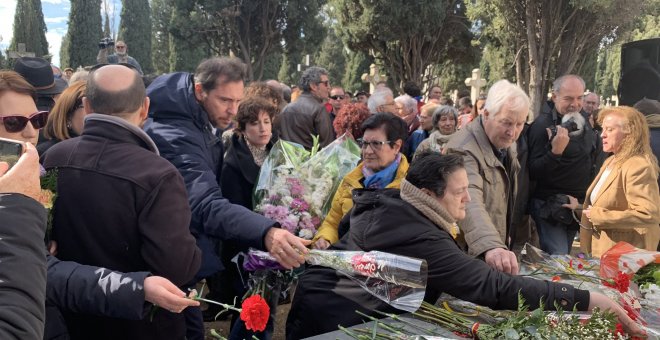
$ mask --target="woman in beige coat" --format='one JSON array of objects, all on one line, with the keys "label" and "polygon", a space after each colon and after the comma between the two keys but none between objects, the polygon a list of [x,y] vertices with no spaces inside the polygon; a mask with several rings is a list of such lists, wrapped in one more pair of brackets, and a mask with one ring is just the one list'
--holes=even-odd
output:
[{"label": "woman in beige coat", "polygon": [[657,182],[659,170],[658,163],[650,148],[649,129],[643,115],[633,108],[622,106],[602,110],[599,114],[599,122],[602,127],[603,151],[613,154],[605,162],[587,191],[583,209],[580,237],[582,251],[590,253],[594,256],[599,257],[616,243],[624,241],[636,247],[656,251],[660,237],[660,195]]}]

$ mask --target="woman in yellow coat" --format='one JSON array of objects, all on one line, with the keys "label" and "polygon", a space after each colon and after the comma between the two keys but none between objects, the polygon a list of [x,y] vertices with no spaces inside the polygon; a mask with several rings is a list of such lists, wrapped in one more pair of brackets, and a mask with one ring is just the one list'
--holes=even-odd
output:
[{"label": "woman in yellow coat", "polygon": [[340,220],[347,214],[352,207],[352,190],[359,188],[373,188],[377,189],[390,188],[399,188],[401,179],[405,178],[408,168],[408,163],[405,156],[400,153],[401,148],[407,136],[407,125],[402,119],[390,113],[377,113],[366,119],[362,125],[363,137],[356,141],[361,147],[363,160],[356,168],[346,175],[335,193],[330,210],[314,237],[312,246],[317,249],[325,249],[339,240],[338,228]]},{"label": "woman in yellow coat", "polygon": [[599,113],[599,122],[602,126],[603,152],[614,153],[605,162],[587,191],[582,216],[582,226],[580,238],[582,251],[593,254],[593,256],[599,257],[616,243],[624,241],[636,247],[656,251],[660,237],[660,195],[657,181],[659,172],[658,161],[651,151],[648,126],[644,117],[639,111],[629,107],[620,107],[606,108]]}]

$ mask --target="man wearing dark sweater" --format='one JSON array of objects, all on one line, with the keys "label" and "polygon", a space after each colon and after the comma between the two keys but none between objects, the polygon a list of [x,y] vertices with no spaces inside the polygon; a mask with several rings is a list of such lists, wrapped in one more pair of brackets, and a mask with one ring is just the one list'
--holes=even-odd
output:
[{"label": "man wearing dark sweater", "polygon": [[[595,158],[602,150],[598,136],[580,113],[585,87],[584,81],[577,75],[565,75],[554,81],[551,101],[531,125],[528,133],[529,149],[529,172],[531,180],[536,181],[536,186],[530,201],[530,213],[537,226],[541,248],[551,254],[566,254],[570,252],[574,238],[579,226],[576,220],[571,217],[572,212],[568,208],[562,207],[562,203],[568,203],[568,194],[583,202],[585,193],[594,176]],[[579,129],[573,133],[560,125],[572,118]]]}]

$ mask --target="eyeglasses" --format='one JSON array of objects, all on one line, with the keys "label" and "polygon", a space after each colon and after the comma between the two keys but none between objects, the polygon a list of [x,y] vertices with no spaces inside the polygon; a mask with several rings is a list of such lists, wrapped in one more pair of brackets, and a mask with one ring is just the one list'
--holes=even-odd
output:
[{"label": "eyeglasses", "polygon": [[0,116],[0,121],[4,126],[6,131],[10,133],[14,133],[21,132],[26,126],[29,121],[36,130],[40,129],[44,127],[47,121],[49,111],[40,111],[35,113],[28,117],[22,116]]},{"label": "eyeglasses", "polygon": [[317,84],[323,84],[327,87],[329,87],[330,81],[328,80],[324,81],[321,81]]},{"label": "eyeglasses", "polygon": [[344,99],[344,96],[342,95],[333,95],[328,97],[334,100],[340,100]]},{"label": "eyeglasses", "polygon": [[383,145],[393,143],[390,141],[366,141],[361,138],[360,138],[356,140],[356,141],[361,148],[365,149],[369,146],[371,146],[373,150],[377,151],[381,149]]},{"label": "eyeglasses", "polygon": [[126,48],[126,46],[116,46],[116,49],[122,49]]}]

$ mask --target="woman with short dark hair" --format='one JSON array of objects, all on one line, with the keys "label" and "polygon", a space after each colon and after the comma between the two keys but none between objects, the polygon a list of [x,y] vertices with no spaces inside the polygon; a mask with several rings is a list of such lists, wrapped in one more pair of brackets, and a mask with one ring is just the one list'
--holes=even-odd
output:
[{"label": "woman with short dark hair", "polygon": [[340,237],[339,232],[339,223],[342,218],[352,207],[351,191],[355,189],[366,188],[382,189],[387,188],[398,188],[401,180],[405,175],[408,169],[407,158],[400,153],[403,144],[407,137],[407,126],[404,120],[391,113],[377,113],[372,115],[363,122],[362,126],[363,136],[357,140],[362,149],[362,162],[344,177],[333,197],[331,208],[313,240],[313,247],[319,249],[326,249],[333,243],[337,242]]}]

